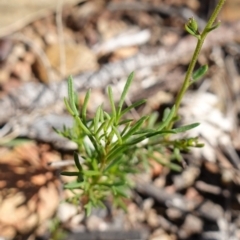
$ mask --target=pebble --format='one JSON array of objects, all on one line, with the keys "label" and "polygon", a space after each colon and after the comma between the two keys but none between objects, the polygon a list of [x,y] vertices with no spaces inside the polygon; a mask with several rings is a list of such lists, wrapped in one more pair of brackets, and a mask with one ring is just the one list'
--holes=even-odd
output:
[{"label": "pebble", "polygon": [[68,203],[63,203],[61,204],[60,204],[58,208],[57,215],[61,222],[65,222],[69,220],[72,217],[76,215],[78,211],[76,206],[72,204]]}]

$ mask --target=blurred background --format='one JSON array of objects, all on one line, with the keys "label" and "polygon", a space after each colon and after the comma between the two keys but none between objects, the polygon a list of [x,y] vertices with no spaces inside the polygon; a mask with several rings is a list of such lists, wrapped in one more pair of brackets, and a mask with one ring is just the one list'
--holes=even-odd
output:
[{"label": "blurred background", "polygon": [[196,122],[201,122],[200,126],[187,136],[199,136],[205,147],[183,154],[183,171],[179,173],[173,171],[151,160],[151,170],[141,175],[140,180],[131,194],[131,198],[126,201],[128,213],[112,208],[110,199],[106,204],[107,209],[95,209],[90,217],[86,219],[81,205],[63,202],[71,194],[63,189],[63,183],[71,180],[59,176],[63,164],[72,159],[72,154],[76,147],[73,143],[58,136],[52,129],[71,124],[71,119],[66,112],[62,98],[67,95],[66,78],[72,74],[79,97],[79,104],[83,101],[84,94],[88,88],[93,88],[88,111],[89,116],[93,115],[96,108],[102,101],[108,109],[105,91],[107,85],[112,85],[116,101],[129,73],[135,71],[135,79],[129,95],[129,101],[148,98],[147,104],[133,113],[133,117],[157,111],[161,114],[165,106],[171,106],[183,80],[197,40],[185,32],[184,25],[191,16],[199,22],[199,28],[203,29],[218,0],[63,0],[39,1],[23,0],[19,1],[3,0],[0,3],[0,209],[0,239],[149,239],[154,240],[199,239],[240,239],[240,128],[240,0],[227,0],[218,19],[223,23],[218,29],[209,34],[198,60],[197,66],[209,64],[208,74],[194,85],[185,97],[179,112],[182,124]]}]

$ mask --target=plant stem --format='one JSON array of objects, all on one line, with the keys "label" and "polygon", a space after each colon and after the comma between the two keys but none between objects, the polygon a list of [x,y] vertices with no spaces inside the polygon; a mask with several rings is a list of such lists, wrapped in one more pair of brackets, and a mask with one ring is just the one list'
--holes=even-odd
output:
[{"label": "plant stem", "polygon": [[[183,97],[185,93],[191,84],[191,78],[194,69],[200,52],[203,44],[206,37],[209,32],[209,30],[213,25],[218,15],[226,0],[219,0],[219,1],[212,14],[203,31],[199,36],[197,44],[190,63],[185,77],[184,82],[176,98],[175,109],[175,115],[173,116],[177,116],[178,110]],[[166,129],[171,130],[173,126],[173,122],[171,122],[168,127],[169,128]]]}]

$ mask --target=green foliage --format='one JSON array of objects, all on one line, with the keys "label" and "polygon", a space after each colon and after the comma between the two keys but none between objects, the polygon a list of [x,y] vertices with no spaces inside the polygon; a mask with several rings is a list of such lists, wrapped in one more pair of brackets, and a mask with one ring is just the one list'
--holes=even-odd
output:
[{"label": "green foliage", "polygon": [[50,223],[49,230],[50,235],[49,238],[51,240],[61,240],[66,239],[67,235],[67,234],[66,230],[65,232],[61,225],[60,220],[56,217],[52,219]]},{"label": "green foliage", "polygon": [[[64,188],[72,190],[80,189],[81,193],[76,196],[87,200],[85,206],[86,211],[89,215],[93,206],[102,205],[106,197],[112,196],[116,205],[125,208],[123,198],[129,197],[129,190],[131,183],[128,177],[129,173],[137,173],[141,169],[141,165],[150,157],[156,158],[156,152],[161,153],[164,147],[181,150],[186,150],[190,147],[199,145],[193,144],[190,140],[180,139],[175,141],[165,140],[166,136],[186,131],[197,126],[197,123],[168,130],[166,128],[169,123],[174,120],[175,105],[170,109],[166,109],[163,119],[160,123],[157,123],[157,117],[156,113],[150,116],[144,116],[136,121],[124,117],[131,109],[144,103],[144,100],[139,101],[124,109],[123,107],[124,101],[134,76],[132,72],[126,83],[119,102],[116,106],[113,96],[111,87],[108,87],[108,95],[112,111],[111,114],[105,112],[101,104],[92,119],[87,119],[86,109],[90,95],[90,91],[87,92],[81,109],[77,109],[75,101],[72,77],[68,81],[68,97],[65,101],[66,107],[74,119],[74,123],[73,127],[68,129],[66,127],[61,131],[57,130],[61,135],[70,139],[77,143],[78,147],[78,151],[73,154],[76,170],[70,172],[66,171],[61,173],[63,175],[76,178],[73,182],[66,184]],[[176,170],[181,170],[180,166],[175,164],[157,159],[160,163]]]},{"label": "green foliage", "polygon": [[[214,21],[224,2],[225,1],[221,0],[217,6],[206,27],[202,33],[199,33],[197,22],[192,18],[185,25],[186,30],[192,35],[198,38],[198,42],[194,54],[188,68],[184,82],[176,99],[175,105],[170,109],[165,109],[162,120],[158,122],[158,114],[154,113],[149,116],[143,116],[137,121],[125,118],[126,114],[132,109],[145,103],[146,100],[141,100],[134,103],[130,106],[124,108],[125,99],[134,77],[134,73],[130,74],[127,80],[118,104],[115,103],[110,85],[107,89],[108,96],[111,108],[111,113],[106,112],[101,104],[97,109],[95,115],[92,119],[87,119],[87,105],[90,97],[91,91],[87,91],[81,110],[76,103],[76,94],[74,93],[73,80],[71,76],[68,80],[68,98],[64,99],[65,104],[68,111],[72,116],[74,120],[74,125],[70,128],[64,127],[62,131],[56,130],[61,135],[77,143],[78,149],[74,154],[75,170],[71,172],[64,171],[60,174],[74,178],[73,181],[65,185],[65,188],[71,190],[75,195],[74,202],[77,198],[83,203],[88,216],[91,212],[92,207],[99,206],[104,206],[103,202],[106,198],[111,197],[115,205],[126,209],[124,202],[124,198],[130,197],[129,190],[133,185],[129,179],[129,174],[138,173],[145,166],[149,166],[148,161],[149,158],[154,159],[158,162],[176,171],[180,171],[181,167],[177,162],[182,160],[181,151],[188,151],[193,147],[202,147],[197,138],[177,138],[177,140],[171,140],[171,136],[187,131],[198,126],[200,123],[195,123],[184,126],[173,128],[174,124],[179,118],[177,112],[183,96],[191,84],[204,76],[208,69],[206,65],[201,67],[193,73],[194,68],[202,45],[205,38],[208,33],[219,25],[213,25]],[[165,155],[166,151],[172,150],[172,154],[167,158]]]}]

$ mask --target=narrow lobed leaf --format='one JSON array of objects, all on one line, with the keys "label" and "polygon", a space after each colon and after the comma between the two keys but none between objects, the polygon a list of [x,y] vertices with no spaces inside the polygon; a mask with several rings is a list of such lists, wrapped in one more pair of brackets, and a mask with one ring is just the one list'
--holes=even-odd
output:
[{"label": "narrow lobed leaf", "polygon": [[87,217],[90,216],[92,209],[93,206],[91,201],[89,201],[84,207],[86,210],[86,215]]},{"label": "narrow lobed leaf", "polygon": [[91,89],[89,89],[86,94],[84,100],[82,108],[81,115],[83,120],[83,124],[84,122],[86,125],[87,119],[86,120],[87,105],[90,97],[91,91]]},{"label": "narrow lobed leaf", "polygon": [[191,124],[179,127],[179,128],[172,129],[172,130],[174,133],[178,133],[185,132],[196,127],[200,125],[200,123],[195,123]]},{"label": "narrow lobed leaf", "polygon": [[123,136],[127,131],[130,127],[132,121],[128,121],[130,122],[127,122],[122,132],[121,131],[121,136]]},{"label": "narrow lobed leaf", "polygon": [[101,173],[97,171],[93,170],[85,170],[84,169],[83,174],[90,177],[91,176],[97,176],[101,175]]},{"label": "narrow lobed leaf", "polygon": [[121,187],[117,186],[113,186],[112,188],[114,189],[114,192],[116,192],[116,195],[121,196],[125,198],[129,198],[129,197],[125,191],[124,191],[123,187],[119,186]]},{"label": "narrow lobed leaf", "polygon": [[164,129],[164,127],[168,126],[169,122],[170,123],[174,116],[175,112],[175,107],[174,105],[168,114],[165,120],[163,120],[163,121],[159,126],[157,130],[159,131],[163,129]]},{"label": "narrow lobed leaf", "polygon": [[148,116],[144,116],[136,122],[122,138],[124,142],[126,140],[133,135],[137,130],[141,128],[142,124],[148,119]]},{"label": "narrow lobed leaf", "polygon": [[159,116],[158,112],[154,111],[156,112],[153,112],[149,117],[148,122],[147,125],[148,123],[147,127],[150,128],[154,128],[155,125]]},{"label": "narrow lobed leaf", "polygon": [[59,174],[66,176],[78,176],[79,174],[79,172],[62,172]]},{"label": "narrow lobed leaf", "polygon": [[124,144],[125,145],[122,145],[118,147],[112,149],[109,153],[107,157],[107,161],[113,161],[111,160],[115,159],[119,157],[119,155],[123,154],[123,152],[124,152],[130,147],[128,146]]},{"label": "narrow lobed leaf", "polygon": [[108,164],[104,170],[104,174],[106,172],[113,167],[122,161],[124,157],[122,156],[118,157],[120,158],[116,158],[112,161],[111,161],[109,165]]},{"label": "narrow lobed leaf", "polygon": [[99,124],[101,112],[101,106],[102,105],[98,106],[96,113],[96,114],[93,120],[94,122],[94,133],[96,134],[97,133]]},{"label": "narrow lobed leaf", "polygon": [[73,79],[71,75],[68,79],[68,92],[69,102],[71,109],[76,117],[77,115],[78,117],[78,111],[75,104],[75,96],[73,84]]},{"label": "narrow lobed leaf", "polygon": [[124,120],[123,120],[117,124],[120,126],[121,125],[124,125],[132,122],[134,120],[132,119],[126,119]]},{"label": "narrow lobed leaf", "polygon": [[142,136],[138,138],[136,138],[132,140],[126,142],[126,145],[130,146],[133,145],[137,144],[148,138],[149,138],[159,135],[159,136],[169,134],[174,134],[176,133],[172,130],[167,130],[165,131],[156,131],[151,133],[147,133]]},{"label": "narrow lobed leaf", "polygon": [[79,171],[82,171],[82,166],[81,166],[79,158],[77,152],[74,152],[74,160],[75,164]]},{"label": "narrow lobed leaf", "polygon": [[84,183],[85,182],[71,182],[64,185],[65,190],[66,189],[79,189],[79,188],[83,187]]},{"label": "narrow lobed leaf", "polygon": [[122,139],[118,130],[116,127],[112,125],[112,128],[114,132],[118,139],[119,144],[121,145],[122,143]]},{"label": "narrow lobed leaf", "polygon": [[146,103],[146,99],[142,99],[134,103],[125,109],[121,112],[121,116],[119,117],[121,117],[132,109],[137,107],[145,103]]},{"label": "narrow lobed leaf", "polygon": [[108,89],[108,95],[112,111],[112,114],[115,119],[116,119],[116,111],[113,95],[112,89],[109,85],[107,91]]},{"label": "narrow lobed leaf", "polygon": [[210,32],[217,28],[221,25],[221,22],[220,21],[214,25],[206,30],[208,31],[206,32]]},{"label": "narrow lobed leaf", "polygon": [[193,79],[191,83],[194,83],[200,79],[207,73],[208,69],[208,65],[204,65],[202,66],[193,73],[192,79]]},{"label": "narrow lobed leaf", "polygon": [[72,110],[69,104],[68,99],[64,97],[64,102],[67,109],[69,113],[73,116],[74,116],[74,112]]},{"label": "narrow lobed leaf", "polygon": [[134,72],[132,72],[129,76],[125,85],[122,93],[120,99],[118,107],[118,117],[120,116],[123,104],[125,100],[125,98],[129,89],[134,76]]},{"label": "narrow lobed leaf", "polygon": [[78,116],[76,116],[75,119],[80,127],[87,135],[91,135],[91,134],[90,130],[86,127]]},{"label": "narrow lobed leaf", "polygon": [[[99,127],[96,132],[95,134],[98,136],[101,131],[102,130],[108,125],[108,121],[104,121]],[[101,138],[101,137],[100,136],[100,138]]]},{"label": "narrow lobed leaf", "polygon": [[111,118],[111,117],[107,112],[103,111],[103,112],[105,119],[110,120]]}]

